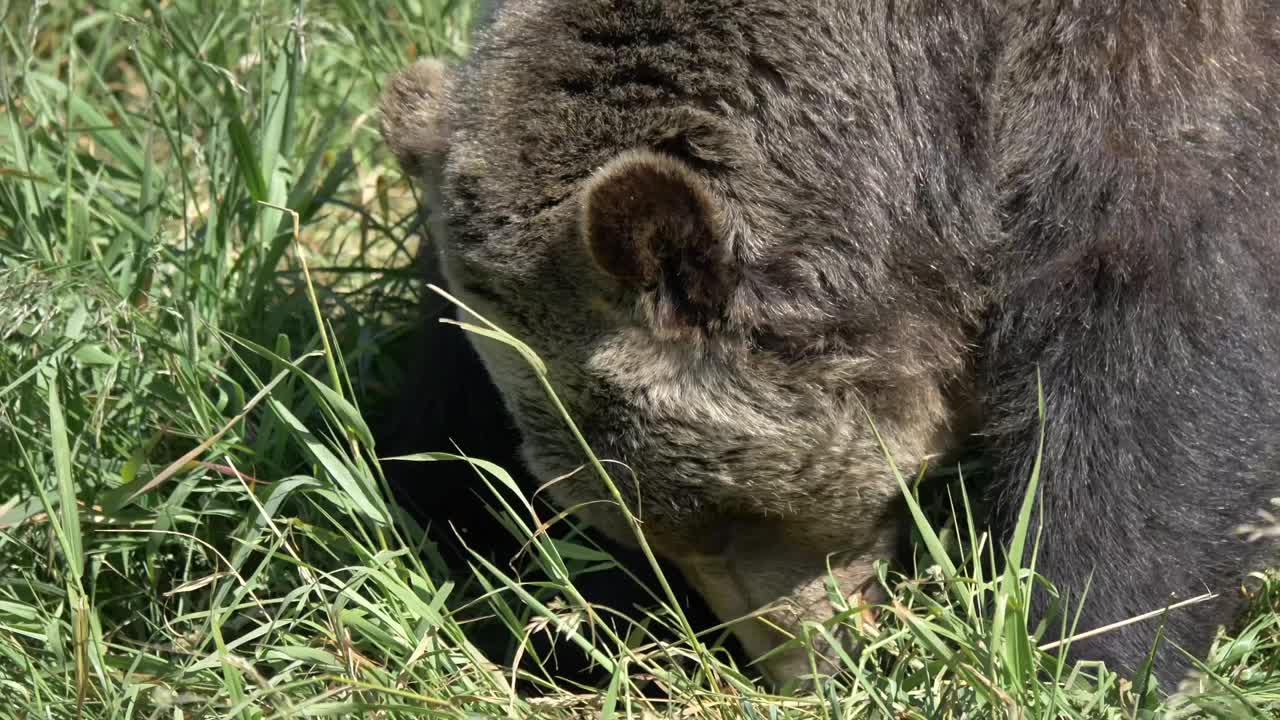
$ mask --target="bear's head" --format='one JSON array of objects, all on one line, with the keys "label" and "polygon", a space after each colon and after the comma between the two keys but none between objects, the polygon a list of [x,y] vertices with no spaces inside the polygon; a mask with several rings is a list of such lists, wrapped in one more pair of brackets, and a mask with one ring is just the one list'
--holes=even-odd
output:
[{"label": "bear's head", "polygon": [[[832,614],[824,582],[830,572],[849,595],[867,585],[873,561],[893,553],[900,497],[885,452],[910,476],[927,456],[945,448],[954,429],[954,384],[963,374],[963,337],[976,301],[963,294],[965,269],[933,278],[929,263],[948,263],[948,253],[878,196],[886,170],[871,156],[857,174],[836,166],[843,148],[825,143],[823,119],[798,116],[779,91],[787,67],[766,72],[714,36],[731,29],[706,16],[655,18],[653,23],[707,25],[689,30],[619,27],[588,9],[562,10],[573,18],[528,9],[501,14],[465,64],[448,70],[437,61],[419,61],[390,79],[383,98],[384,136],[405,169],[422,182],[449,291],[479,313],[526,343],[545,361],[550,384],[612,476],[655,549],[678,564],[726,622],[772,604],[771,623],[788,630]],[[509,347],[478,335],[472,340],[519,426],[525,459],[556,501],[622,542],[632,537],[529,364]],[[768,624],[750,621],[735,628],[749,651],[762,655],[782,639]],[[802,674],[808,666],[803,653],[782,653],[766,669],[778,681]],[[632,53],[618,51],[626,43],[644,43]]]}]

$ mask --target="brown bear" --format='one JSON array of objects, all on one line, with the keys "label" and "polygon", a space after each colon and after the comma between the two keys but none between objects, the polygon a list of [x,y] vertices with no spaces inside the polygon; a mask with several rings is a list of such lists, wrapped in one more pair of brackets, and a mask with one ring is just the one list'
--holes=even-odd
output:
[{"label": "brown bear", "polygon": [[[674,563],[726,621],[771,604],[770,620],[784,630],[831,615],[824,582],[830,572],[848,593],[867,585],[873,561],[890,555],[903,516],[885,449],[905,472],[964,443],[979,442],[992,460],[991,529],[1006,538],[1041,447],[1037,391],[1047,404],[1036,520],[1039,572],[1077,600],[1088,586],[1080,628],[1104,626],[1210,590],[1217,599],[1168,613],[1155,671],[1168,686],[1189,666],[1178,646],[1198,655],[1239,604],[1238,582],[1272,551],[1231,531],[1280,488],[1280,1],[835,2],[830,0],[512,0],[494,5],[469,57],[455,69],[424,60],[392,77],[384,96],[384,136],[404,167],[426,186],[442,269],[452,293],[527,343],[545,360],[551,383],[611,473],[656,550]],[[474,345],[519,430],[526,466],[551,485],[553,497],[620,542],[631,536],[596,476],[573,472],[585,459],[526,362],[501,344],[477,338]],[[1131,673],[1150,651],[1158,623],[1146,621],[1073,644],[1071,653]],[[736,630],[748,652],[762,655],[781,639],[766,623],[743,622]],[[776,655],[766,670],[775,681],[796,677],[809,666],[798,651]]]}]

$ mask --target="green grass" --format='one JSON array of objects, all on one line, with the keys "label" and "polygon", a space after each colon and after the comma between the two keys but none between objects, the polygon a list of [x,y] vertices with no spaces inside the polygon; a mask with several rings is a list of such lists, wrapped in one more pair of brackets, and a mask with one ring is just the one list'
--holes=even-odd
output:
[{"label": "green grass", "polygon": [[[464,54],[469,4],[434,0],[32,2],[0,2],[0,625],[0,716],[27,718],[271,718],[311,716],[703,718],[1244,717],[1280,714],[1280,581],[1264,577],[1246,622],[1216,643],[1203,679],[1169,704],[1114,677],[1057,667],[1037,646],[1063,636],[1064,628],[1026,628],[1023,610],[1033,575],[1017,567],[992,575],[988,539],[967,523],[931,531],[921,509],[921,573],[911,580],[885,574],[896,596],[864,633],[866,651],[839,659],[843,675],[794,698],[767,694],[717,646],[718,634],[696,637],[670,608],[614,626],[574,590],[574,576],[612,562],[586,541],[553,541],[534,531],[543,521],[501,468],[476,461],[477,483],[487,483],[513,531],[530,539],[527,574],[477,561],[468,577],[448,577],[421,531],[385,501],[385,477],[370,431],[398,381],[393,349],[416,320],[414,195],[377,139],[374,101],[384,75],[416,54]],[[524,652],[523,679],[540,693],[518,693],[504,657],[486,658],[473,638],[505,636],[513,649],[541,632],[558,632],[587,649],[608,673],[600,691],[555,685]],[[662,625],[683,641],[658,643],[648,632]],[[859,608],[849,608],[841,622],[858,626]],[[1025,538],[1024,565],[1033,559],[1034,538]]]}]

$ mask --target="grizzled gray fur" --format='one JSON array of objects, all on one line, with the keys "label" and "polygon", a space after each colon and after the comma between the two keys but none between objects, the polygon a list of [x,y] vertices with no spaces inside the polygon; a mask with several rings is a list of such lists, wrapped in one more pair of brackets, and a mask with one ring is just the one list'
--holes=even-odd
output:
[{"label": "grizzled gray fur", "polygon": [[[655,547],[676,563],[726,621],[773,603],[772,620],[786,630],[831,615],[823,581],[829,569],[851,594],[870,579],[871,562],[893,553],[900,496],[869,418],[903,471],[976,438],[988,449],[995,467],[993,527],[1001,538],[1010,528],[1038,450],[1037,371],[1048,413],[1041,481],[1038,570],[1075,599],[1090,586],[1080,629],[1112,623],[1212,589],[1220,599],[1169,614],[1165,636],[1196,654],[1239,605],[1238,581],[1272,556],[1233,534],[1232,528],[1280,490],[1280,162],[1280,1],[912,0],[513,0],[497,6],[468,60],[454,69],[424,60],[392,78],[384,97],[385,137],[407,171],[424,181],[441,236],[440,257],[451,291],[539,352],[561,397],[613,473]],[[544,480],[563,477],[585,462],[524,362],[497,343],[477,339],[478,351],[518,425],[528,466]],[[1076,643],[1071,654],[1132,672],[1150,649],[1156,625],[1148,621]],[[554,498],[621,541],[628,535],[596,479],[582,471],[554,482]],[[764,623],[743,621],[736,629],[748,652],[764,653],[781,639]],[[806,672],[801,653],[781,654],[766,669],[778,681]],[[1158,654],[1157,674],[1170,685],[1187,665],[1167,644]]]}]

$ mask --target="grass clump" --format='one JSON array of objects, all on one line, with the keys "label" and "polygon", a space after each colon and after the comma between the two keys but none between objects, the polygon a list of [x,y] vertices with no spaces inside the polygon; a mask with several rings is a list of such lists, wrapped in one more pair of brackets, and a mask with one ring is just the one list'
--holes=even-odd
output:
[{"label": "grass clump", "polygon": [[[713,635],[695,636],[660,587],[649,616],[622,620],[583,601],[574,578],[614,562],[582,536],[554,540],[537,531],[547,521],[502,467],[452,454],[419,454],[420,462],[471,462],[514,532],[530,544],[522,567],[500,567],[477,556],[468,575],[448,574],[418,527],[387,501],[383,465],[371,431],[399,380],[392,352],[417,319],[415,198],[378,143],[372,109],[383,76],[415,55],[461,56],[473,8],[450,0],[303,3],[280,0],[6,3],[0,4],[0,624],[0,715],[19,718],[296,717],[304,716],[841,718],[1062,717],[1262,717],[1280,711],[1278,581],[1261,577],[1249,621],[1217,643],[1199,686],[1169,703],[1109,675],[1058,667],[1038,648],[1066,631],[1026,627],[1022,612],[1035,576],[1020,564],[993,575],[990,542],[971,524],[931,531],[921,511],[922,572],[910,580],[883,572],[896,594],[873,627],[852,607],[841,620],[865,636],[863,653],[839,658],[843,673],[807,695],[773,696],[756,687]],[[558,633],[594,659],[607,677],[600,689],[572,687],[522,661],[519,684],[504,657],[486,657],[475,638],[496,635],[526,661],[536,633]],[[518,341],[476,319],[476,326],[519,349]],[[657,641],[658,627],[683,641]],[[1021,554],[1030,568],[1034,537]]]}]

